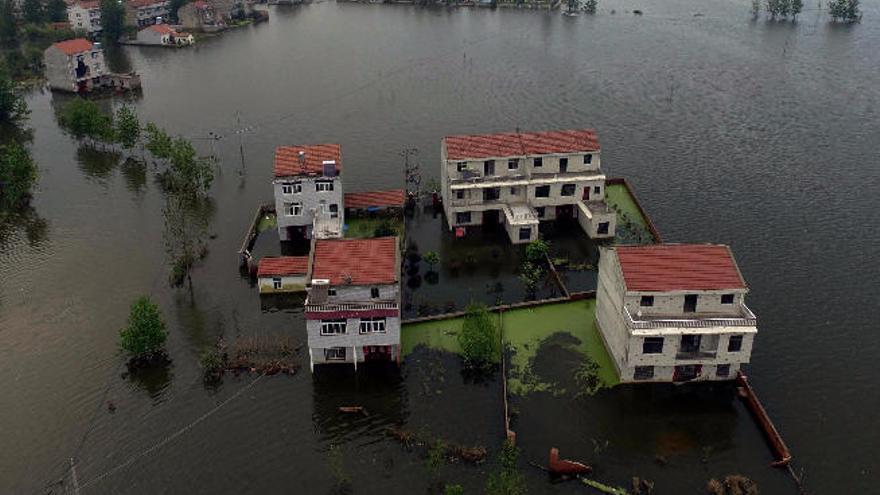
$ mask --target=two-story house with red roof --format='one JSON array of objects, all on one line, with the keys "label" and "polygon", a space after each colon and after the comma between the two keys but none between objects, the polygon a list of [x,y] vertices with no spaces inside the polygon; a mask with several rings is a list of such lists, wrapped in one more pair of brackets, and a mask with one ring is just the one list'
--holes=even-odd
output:
[{"label": "two-story house with red roof", "polygon": [[274,177],[273,182],[279,238],[283,241],[317,238],[341,238],[344,219],[343,187],[341,176],[342,166],[341,149],[338,144],[318,144],[316,145],[284,146],[276,148],[274,163]]},{"label": "two-story house with red roof", "polygon": [[305,305],[305,314],[311,370],[316,364],[333,363],[351,363],[356,370],[359,362],[378,360],[400,362],[400,257],[398,237],[382,237],[384,238],[315,240],[310,255],[309,289]]},{"label": "two-story house with red roof", "polygon": [[622,382],[654,381],[669,382],[732,380],[742,365],[749,362],[754,338],[757,332],[755,316],[744,301],[748,288],[728,246],[708,244],[660,244],[648,246],[619,246],[601,249],[600,255],[596,310],[597,324]]},{"label": "two-story house with red roof", "polygon": [[55,43],[47,48],[44,53],[45,74],[50,88],[64,91],[79,92],[89,91],[94,87],[102,85],[102,78],[106,73],[103,51],[99,43],[93,43],[88,40],[80,38]]},{"label": "two-story house with red roof", "polygon": [[600,168],[600,149],[598,138],[592,129],[534,132],[513,132],[483,135],[458,135],[445,137],[441,144],[441,190],[448,228],[466,230],[468,226],[503,224],[512,243],[526,243],[537,239],[539,222],[565,217],[576,218],[583,229],[592,238],[607,238],[615,236],[616,214],[605,202],[605,177]]}]

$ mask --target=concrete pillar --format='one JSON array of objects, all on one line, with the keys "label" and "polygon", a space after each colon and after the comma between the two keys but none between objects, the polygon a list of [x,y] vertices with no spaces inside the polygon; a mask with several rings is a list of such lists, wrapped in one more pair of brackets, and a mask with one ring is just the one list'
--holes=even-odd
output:
[{"label": "concrete pillar", "polygon": [[357,371],[357,354],[356,350],[357,350],[356,346],[352,346],[352,353],[354,366],[354,370]]},{"label": "concrete pillar", "polygon": [[309,347],[309,356],[310,366],[310,370],[313,374],[314,370],[313,353],[312,348]]}]

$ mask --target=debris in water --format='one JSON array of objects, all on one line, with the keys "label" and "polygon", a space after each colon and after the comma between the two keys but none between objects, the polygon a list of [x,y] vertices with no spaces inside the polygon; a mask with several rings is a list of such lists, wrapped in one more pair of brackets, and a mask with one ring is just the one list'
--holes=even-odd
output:
[{"label": "debris in water", "polygon": [[724,480],[720,481],[714,478],[709,480],[706,488],[708,493],[714,495],[759,495],[757,483],[742,475],[738,474],[734,474],[725,476]]},{"label": "debris in water", "polygon": [[117,408],[115,404],[110,400],[108,400],[107,403],[108,412],[113,413],[115,412]]},{"label": "debris in water", "polygon": [[632,477],[632,495],[653,495],[654,491],[654,483],[646,479],[643,479],[639,477]]},{"label": "debris in water", "polygon": [[445,455],[448,460],[453,461],[462,461],[473,464],[480,464],[486,461],[488,453],[486,448],[482,446],[467,447],[439,439],[433,439],[424,437],[420,437],[414,433],[402,429],[397,427],[388,427],[386,431],[388,435],[394,438],[406,448],[409,449],[414,446],[429,446],[439,443],[445,446]]},{"label": "debris in water", "polygon": [[640,10],[636,9],[634,11],[633,9],[633,14],[636,15],[641,15],[644,13]]},{"label": "debris in water", "polygon": [[366,409],[362,406],[342,406],[338,407],[338,412],[353,414],[360,414],[366,417],[369,415]]},{"label": "debris in water", "polygon": [[559,449],[554,447],[550,449],[548,469],[551,474],[560,475],[591,474],[592,468],[589,466],[579,462],[563,459],[559,459]]}]

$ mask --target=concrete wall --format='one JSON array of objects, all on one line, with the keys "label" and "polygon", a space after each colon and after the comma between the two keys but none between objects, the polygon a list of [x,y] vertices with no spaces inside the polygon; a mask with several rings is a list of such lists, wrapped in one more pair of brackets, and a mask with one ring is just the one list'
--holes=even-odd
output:
[{"label": "concrete wall", "polygon": [[[665,293],[628,292],[625,297],[625,304],[631,314],[636,315],[640,310],[643,315],[686,315],[683,311],[685,295],[694,293],[697,297],[696,313],[701,313],[722,315],[739,316],[739,309],[743,303],[747,289],[737,290],[707,291],[696,291]],[[653,306],[640,306],[642,295],[647,296],[653,296]],[[734,294],[734,304],[721,304],[721,297],[726,294]]]},{"label": "concrete wall", "polygon": [[[582,228],[591,239],[595,239],[610,238],[614,236],[616,231],[617,217],[616,212],[612,209],[606,212],[590,211],[589,206],[580,201],[577,206],[576,214],[578,221]],[[607,232],[603,234],[599,234],[599,225],[607,222],[608,226]]]},{"label": "concrete wall", "polygon": [[[400,295],[399,284],[394,284],[378,285],[374,285],[356,286],[334,285],[330,287],[336,290],[336,295],[332,295],[328,297],[328,304],[334,304],[360,302],[393,302],[398,303]],[[379,298],[371,298],[371,292],[373,288],[379,288]]]},{"label": "concrete wall", "polygon": [[[289,240],[286,227],[309,227],[309,232],[314,220],[314,211],[319,211],[323,202],[328,213],[330,205],[336,204],[339,217],[344,223],[343,184],[341,176],[331,178],[297,177],[281,178],[276,178],[273,183],[278,229],[281,240]],[[288,216],[285,205],[300,202],[303,206],[302,214],[298,216]],[[301,193],[283,194],[282,189],[284,184],[292,184],[300,181],[302,188]],[[333,181],[333,191],[316,192],[316,181],[328,181]]]},{"label": "concrete wall", "polygon": [[[260,277],[258,280],[259,293],[263,293],[267,294],[272,293],[295,292],[302,292],[306,290],[306,286],[307,278],[305,274],[301,274],[303,275],[275,277],[271,276],[267,277]],[[281,278],[282,289],[274,289],[274,278]]]},{"label": "concrete wall", "polygon": [[[90,52],[69,56],[60,50],[50,46],[44,53],[45,74],[50,88],[66,91],[78,91],[78,81],[85,81],[88,90],[92,88],[94,78],[101,78],[105,73],[104,57],[102,49],[94,49]],[[84,64],[89,68],[88,73],[85,77],[77,79],[75,69],[78,63],[77,61],[80,56]]]},{"label": "concrete wall", "polygon": [[156,17],[162,17],[163,22],[167,23],[169,14],[169,3],[166,1],[158,1],[155,3],[136,8],[126,3],[126,10],[125,23],[130,26],[141,27],[156,24]]},{"label": "concrete wall", "polygon": [[166,44],[168,35],[164,35],[155,31],[151,29],[143,29],[138,32],[137,37],[137,41],[147,44],[158,45]]},{"label": "concrete wall", "polygon": [[84,9],[78,4],[68,6],[67,11],[68,19],[72,29],[77,30],[84,30],[90,33],[90,34],[101,30],[100,19],[101,21],[100,8],[88,9]]}]

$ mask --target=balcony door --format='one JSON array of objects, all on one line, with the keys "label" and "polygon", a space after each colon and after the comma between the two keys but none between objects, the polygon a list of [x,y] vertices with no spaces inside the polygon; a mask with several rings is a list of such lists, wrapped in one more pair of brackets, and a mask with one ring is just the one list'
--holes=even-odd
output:
[{"label": "balcony door", "polygon": [[699,352],[701,343],[701,335],[682,335],[680,345],[680,353],[695,353]]},{"label": "balcony door", "polygon": [[696,312],[697,300],[698,295],[694,294],[687,294],[685,296],[683,310],[684,313],[691,313]]}]

